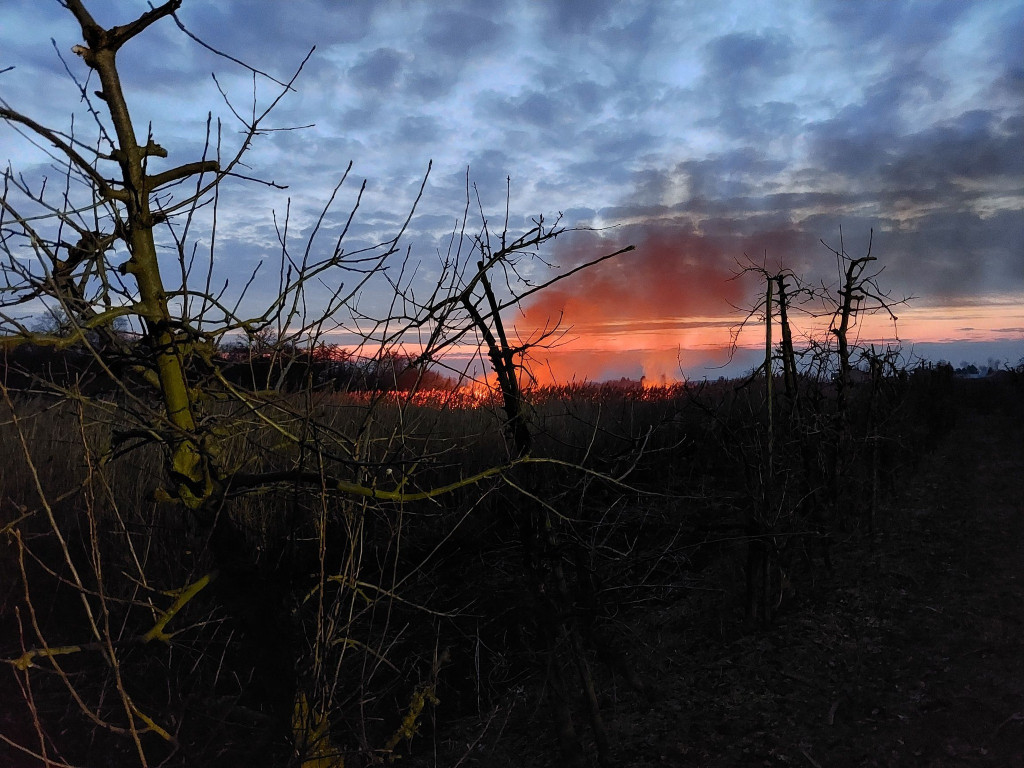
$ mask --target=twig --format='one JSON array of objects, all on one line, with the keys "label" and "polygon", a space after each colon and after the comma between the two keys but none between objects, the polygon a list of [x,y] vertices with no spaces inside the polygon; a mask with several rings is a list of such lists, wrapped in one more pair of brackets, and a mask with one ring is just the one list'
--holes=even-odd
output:
[{"label": "twig", "polygon": [[821,764],[811,757],[807,750],[800,746],[800,752],[808,761],[814,768],[822,768]]}]

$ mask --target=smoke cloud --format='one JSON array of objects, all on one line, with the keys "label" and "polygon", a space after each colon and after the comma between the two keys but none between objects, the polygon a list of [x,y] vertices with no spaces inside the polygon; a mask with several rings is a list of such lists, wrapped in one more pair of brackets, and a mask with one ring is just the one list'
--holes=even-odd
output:
[{"label": "smoke cloud", "polygon": [[577,233],[554,257],[566,269],[633,243],[637,249],[583,271],[541,293],[525,307],[515,326],[521,339],[535,338],[544,331],[559,328],[549,348],[536,350],[534,372],[540,381],[599,380],[622,377],[674,381],[686,375],[702,375],[698,369],[722,364],[727,356],[730,329],[739,317],[734,307],[746,304],[746,282],[735,277],[739,269],[736,255],[686,225],[654,225],[617,228],[612,235],[601,233]]}]

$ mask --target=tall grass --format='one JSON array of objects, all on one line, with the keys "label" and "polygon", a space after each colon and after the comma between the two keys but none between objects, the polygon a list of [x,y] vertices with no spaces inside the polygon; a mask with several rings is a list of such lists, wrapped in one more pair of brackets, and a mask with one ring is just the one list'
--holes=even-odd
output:
[{"label": "tall grass", "polygon": [[[521,585],[522,553],[515,509],[540,502],[557,515],[559,535],[543,568],[564,570],[574,592],[572,621],[599,636],[628,638],[632,630],[623,615],[684,597],[696,585],[725,617],[742,617],[744,515],[756,498],[763,411],[757,388],[728,385],[655,391],[575,389],[530,393],[529,418],[536,437],[533,453],[528,487],[516,467],[435,498],[412,502],[332,493],[331,478],[389,491],[434,488],[510,461],[499,408],[494,401],[327,393],[272,397],[235,407],[214,403],[207,408],[237,426],[225,439],[223,461],[246,472],[283,472],[279,484],[227,496],[218,511],[232,526],[200,525],[178,505],[161,501],[160,446],[133,446],[131,420],[117,403],[11,395],[0,407],[0,521],[6,544],[0,550],[0,656],[8,661],[0,696],[8,704],[0,741],[0,763],[44,764],[23,750],[75,763],[195,765],[218,760],[257,765],[302,764],[294,745],[305,742],[308,755],[345,754],[348,766],[390,751],[410,751],[410,728],[520,709],[529,686],[542,685],[550,660],[539,653],[532,601]],[[864,493],[872,482],[870,440],[882,433],[908,453],[937,438],[941,425],[924,419],[949,387],[933,376],[893,385],[885,413],[847,464],[851,493]],[[806,484],[804,448],[820,452],[824,467],[830,448],[819,435],[794,433],[778,442],[777,481],[795,497]],[[775,534],[787,542],[807,534],[810,510],[799,505]],[[286,480],[297,467],[324,477],[320,489]],[[165,617],[167,638],[153,631]],[[300,440],[281,440],[282,427]]]}]

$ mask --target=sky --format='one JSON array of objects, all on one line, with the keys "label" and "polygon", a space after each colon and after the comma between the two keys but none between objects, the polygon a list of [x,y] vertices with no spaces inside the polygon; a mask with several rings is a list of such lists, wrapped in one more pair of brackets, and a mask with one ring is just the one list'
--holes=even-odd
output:
[{"label": "sky", "polygon": [[[259,136],[247,161],[250,174],[289,187],[284,191],[246,182],[226,184],[218,213],[215,273],[242,283],[260,258],[273,262],[281,251],[272,221],[290,210],[289,228],[298,243],[310,230],[350,160],[354,166],[320,232],[340,234],[363,178],[367,188],[345,237],[351,249],[388,240],[401,229],[431,162],[426,187],[402,241],[421,281],[431,281],[465,206],[467,168],[492,229],[504,220],[507,199],[512,233],[525,230],[538,214],[574,229],[553,242],[529,275],[537,280],[632,243],[636,250],[558,283],[506,318],[523,336],[559,320],[564,331],[554,349],[536,351],[538,375],[566,379],[716,377],[755,364],[756,332],[740,337],[746,347],[728,364],[730,331],[761,290],[755,279],[734,277],[747,264],[791,270],[809,285],[833,285],[838,277],[833,247],[878,257],[879,284],[899,300],[896,328],[882,316],[866,320],[855,331],[863,345],[901,342],[908,356],[981,363],[1024,359],[1024,4],[1018,0],[638,2],[623,0],[487,2],[185,0],[178,18],[205,42],[280,79],[288,79],[314,45],[315,52],[270,121],[274,127],[311,126]],[[227,145],[239,130],[217,87],[245,110],[254,90],[252,74],[201,48],[165,19],[123,50],[118,59],[137,126],[149,125],[175,165],[201,156],[208,111],[224,120]],[[48,126],[87,125],[87,117],[57,52],[79,73],[84,69],[69,49],[82,40],[71,16],[56,0],[5,0],[0,7],[0,71],[0,98]],[[9,130],[0,127],[0,157],[32,178],[48,173],[43,157]],[[86,5],[102,25],[125,23],[148,7],[134,0],[87,0]],[[248,300],[271,301],[277,279],[259,279]],[[260,78],[255,90],[262,106],[277,95],[273,84]],[[365,301],[381,300],[380,286],[367,286]]]}]

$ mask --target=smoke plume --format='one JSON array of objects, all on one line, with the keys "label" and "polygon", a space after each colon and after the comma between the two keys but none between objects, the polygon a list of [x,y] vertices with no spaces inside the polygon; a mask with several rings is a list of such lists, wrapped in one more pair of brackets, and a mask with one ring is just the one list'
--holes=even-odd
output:
[{"label": "smoke plume", "polygon": [[734,254],[725,252],[716,242],[684,226],[652,225],[617,228],[611,236],[601,233],[578,233],[554,256],[557,263],[566,269],[632,243],[637,249],[583,271],[541,293],[526,306],[514,326],[523,340],[557,325],[561,332],[550,348],[535,350],[535,373],[540,381],[598,380],[622,377],[672,381],[681,378],[680,368],[695,376],[688,368],[722,363],[729,343],[729,329],[736,319],[733,307],[745,303],[744,281],[733,279],[738,267]]}]

